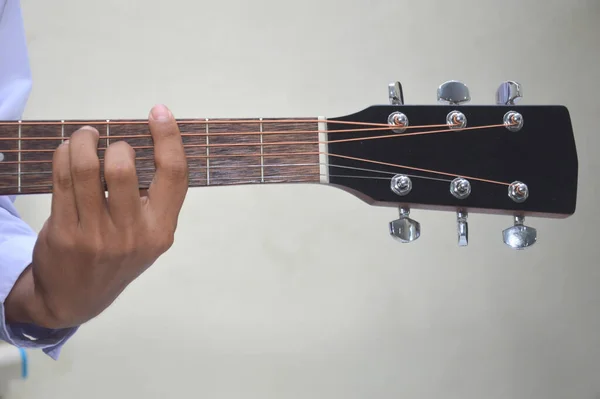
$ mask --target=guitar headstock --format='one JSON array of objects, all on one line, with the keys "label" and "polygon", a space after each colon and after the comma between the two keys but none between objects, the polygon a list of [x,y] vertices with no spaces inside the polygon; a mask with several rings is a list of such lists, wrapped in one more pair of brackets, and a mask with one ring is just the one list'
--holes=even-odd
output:
[{"label": "guitar headstock", "polygon": [[372,106],[353,114],[327,120],[328,144],[329,183],[350,192],[372,205],[400,208],[400,218],[390,224],[390,234],[402,242],[412,242],[420,236],[420,225],[409,217],[411,208],[446,210],[457,213],[459,246],[468,244],[467,218],[469,213],[488,213],[507,214],[514,218],[514,225],[503,232],[503,241],[512,248],[522,249],[535,244],[537,237],[536,229],[523,225],[525,216],[563,218],[572,215],[576,208],[578,173],[578,157],[569,112],[564,106],[547,105],[516,105],[522,96],[521,86],[513,81],[504,82],[496,92],[496,105],[467,105],[471,97],[466,85],[456,81],[449,81],[438,87],[438,105],[405,105],[401,85],[396,82],[388,87],[390,104]]}]

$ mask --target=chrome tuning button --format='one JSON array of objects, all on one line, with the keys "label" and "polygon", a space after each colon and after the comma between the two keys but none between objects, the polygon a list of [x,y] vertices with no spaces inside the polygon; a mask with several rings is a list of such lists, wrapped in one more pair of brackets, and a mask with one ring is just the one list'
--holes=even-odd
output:
[{"label": "chrome tuning button", "polygon": [[522,89],[521,85],[517,82],[513,81],[504,81],[498,88],[496,92],[496,105],[515,105],[521,100],[523,96]]},{"label": "chrome tuning button", "polygon": [[457,213],[457,225],[458,241],[458,245],[462,247],[468,246],[468,221],[467,223],[468,213],[465,211],[459,210]]},{"label": "chrome tuning button", "polygon": [[438,87],[437,94],[437,98],[438,102],[448,104],[457,105],[469,102],[471,99],[470,92],[467,86],[463,83],[455,80],[451,80],[444,83]]},{"label": "chrome tuning button", "polygon": [[400,82],[393,82],[388,85],[388,91],[389,101],[391,105],[404,105],[404,101],[403,90]]},{"label": "chrome tuning button", "polygon": [[533,245],[537,242],[537,231],[535,228],[523,225],[525,220],[524,216],[514,216],[514,226],[503,230],[503,242],[512,249],[521,250],[525,249]]},{"label": "chrome tuning button", "polygon": [[396,220],[389,223],[389,227],[390,235],[395,239],[403,243],[408,243],[412,242],[416,240],[420,237],[420,223],[410,218],[409,219],[410,210],[402,206],[399,211],[400,218]]}]

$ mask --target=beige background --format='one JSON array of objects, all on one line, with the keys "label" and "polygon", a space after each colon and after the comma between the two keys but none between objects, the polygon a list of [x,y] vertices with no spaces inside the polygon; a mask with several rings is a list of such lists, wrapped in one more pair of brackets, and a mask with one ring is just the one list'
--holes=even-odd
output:
[{"label": "beige background", "polygon": [[[185,204],[175,247],[129,289],[105,314],[87,325],[66,346],[59,362],[32,353],[30,381],[13,385],[9,399],[96,398],[366,398],[555,399],[600,397],[600,251],[596,233],[600,220],[598,205],[600,54],[599,1],[347,1],[333,0],[277,1],[23,0],[35,85],[26,114],[28,118],[100,118],[145,117],[152,104],[164,101],[181,117],[341,116],[387,100],[387,82],[397,79],[404,83],[408,103],[434,104],[437,84],[452,78],[467,82],[475,104],[492,104],[497,84],[508,78],[523,83],[527,104],[566,104],[570,109],[578,143],[581,174],[577,215],[567,220],[527,219],[541,233],[538,246],[517,254],[502,245],[500,231],[511,224],[509,216],[471,216],[471,244],[467,250],[455,246],[455,214],[438,212],[413,212],[424,228],[421,240],[407,247],[390,240],[386,223],[397,216],[393,209],[376,209],[339,190],[315,186],[192,189]],[[38,230],[49,213],[49,196],[37,196],[18,200],[25,219]]]}]

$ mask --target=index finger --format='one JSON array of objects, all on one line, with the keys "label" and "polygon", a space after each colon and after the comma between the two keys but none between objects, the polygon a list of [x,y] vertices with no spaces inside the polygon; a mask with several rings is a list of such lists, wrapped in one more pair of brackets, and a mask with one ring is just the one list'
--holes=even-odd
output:
[{"label": "index finger", "polygon": [[176,220],[187,192],[188,186],[188,164],[178,124],[170,111],[164,105],[158,105],[152,109],[149,119],[149,125],[154,144],[154,156],[156,168],[155,176],[148,190],[149,205],[157,214]]}]

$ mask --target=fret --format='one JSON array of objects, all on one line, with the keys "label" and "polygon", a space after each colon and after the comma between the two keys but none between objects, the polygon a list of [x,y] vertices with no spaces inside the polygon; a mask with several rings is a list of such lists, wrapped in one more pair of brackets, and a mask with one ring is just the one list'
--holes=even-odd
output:
[{"label": "fret", "polygon": [[206,185],[209,186],[210,184],[210,150],[209,129],[209,120],[210,119],[206,118],[206,127],[205,131],[206,135]]},{"label": "fret", "polygon": [[[319,125],[313,122],[297,123],[292,124],[291,123],[264,123],[264,133],[271,132],[285,131],[285,134],[266,134],[264,138],[264,152],[265,182],[282,180],[282,176],[287,176],[286,181],[293,182],[319,182],[320,169],[319,164],[319,147],[317,143],[319,136],[317,130]],[[307,142],[307,144],[276,145],[265,145],[271,143],[277,143],[280,142]],[[315,133],[292,133],[295,131],[313,132]],[[280,154],[282,155],[267,156],[271,154]],[[284,167],[278,165],[291,165]],[[310,153],[308,154],[297,154],[299,153]]]},{"label": "fret", "polygon": [[106,121],[106,141],[107,147],[110,146],[110,121],[108,118]]},{"label": "fret", "polygon": [[[219,123],[213,123],[210,128],[210,151],[211,185],[235,184],[238,180],[241,184],[260,183],[261,179],[260,164],[260,138],[258,133],[260,129],[258,119],[252,119],[252,122],[238,123],[233,119],[219,119]],[[221,136],[220,133],[228,133]]]},{"label": "fret", "polygon": [[263,131],[263,118],[260,118],[260,142],[261,166],[261,182],[264,183],[264,160]]},{"label": "fret", "polygon": [[328,140],[327,127],[326,117],[319,117],[318,129],[319,131],[318,137],[319,141],[319,150],[320,182],[324,184],[329,184],[328,150],[328,146],[327,142]]},{"label": "fret", "polygon": [[62,140],[64,143],[65,139],[64,141],[65,135],[65,121],[63,120],[61,120],[61,137],[64,139]]},{"label": "fret", "polygon": [[[18,144],[17,140],[0,140],[0,152],[2,154],[2,161],[0,161],[0,195],[12,194],[16,193],[19,181],[18,180],[18,164],[16,163],[18,160]],[[18,127],[14,125],[0,125],[0,138],[13,138],[18,137]]]},{"label": "fret", "polygon": [[21,165],[22,159],[21,155],[22,155],[21,151],[22,147],[21,145],[22,133],[22,122],[23,121],[19,120],[18,131],[18,163],[18,177],[17,175],[18,183],[18,192],[21,193],[21,172],[22,170]]}]

